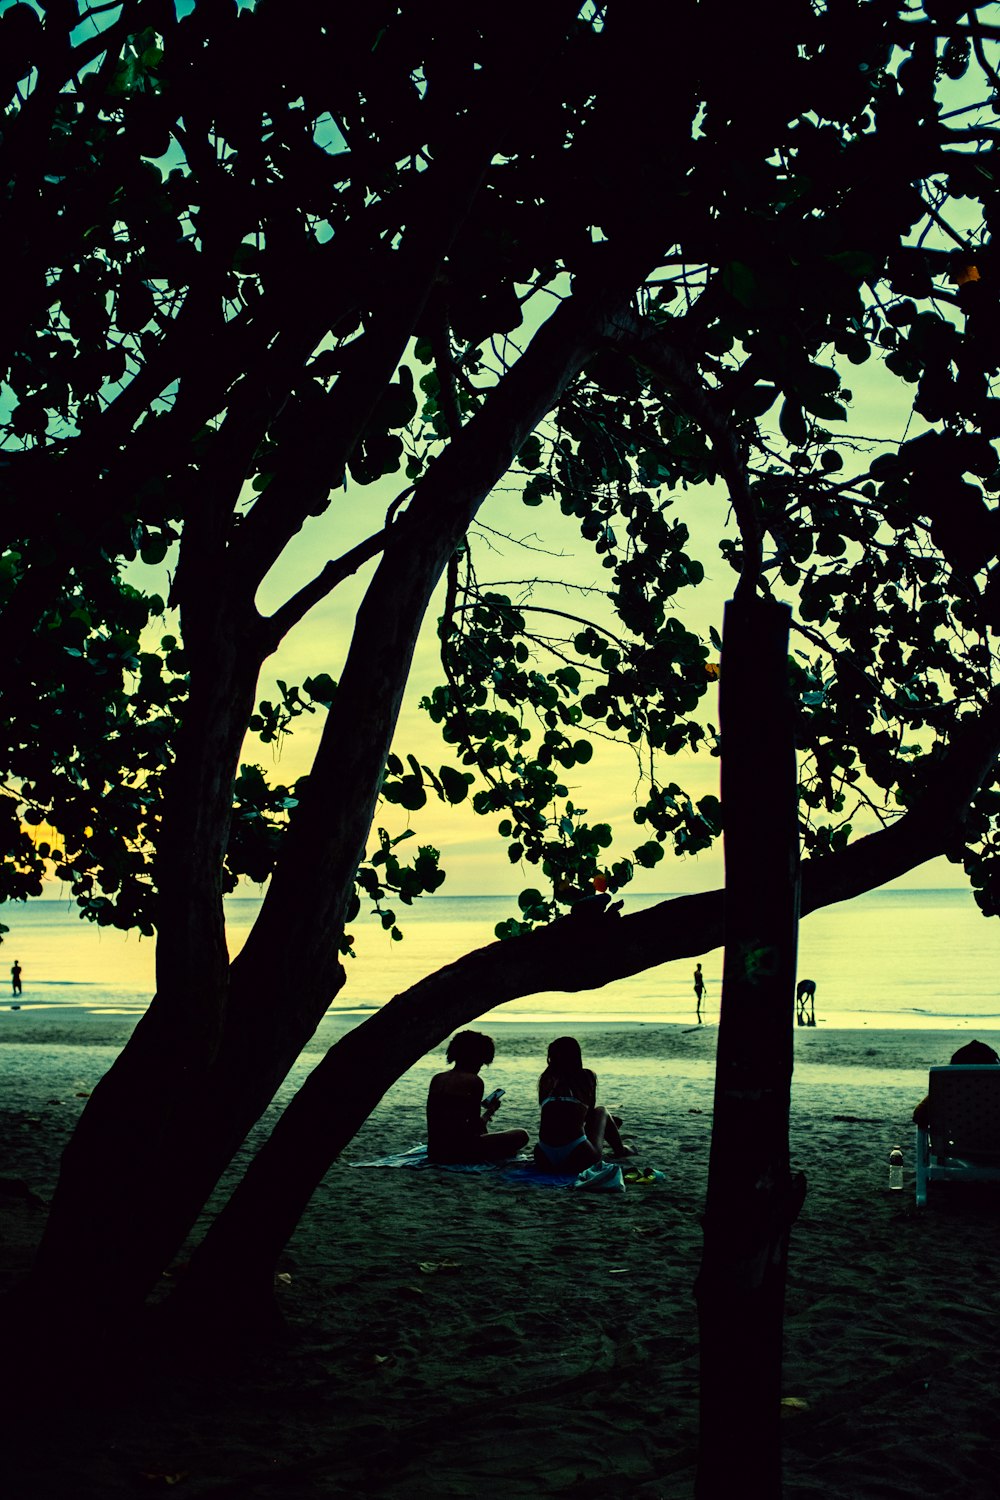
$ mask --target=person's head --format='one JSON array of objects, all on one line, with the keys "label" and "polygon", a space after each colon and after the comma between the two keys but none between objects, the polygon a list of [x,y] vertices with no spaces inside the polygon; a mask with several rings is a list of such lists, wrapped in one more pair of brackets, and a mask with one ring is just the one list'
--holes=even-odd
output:
[{"label": "person's head", "polygon": [[547,1052],[547,1065],[552,1071],[561,1076],[571,1077],[581,1072],[583,1067],[581,1048],[579,1043],[574,1037],[563,1037],[552,1040]]},{"label": "person's head", "polygon": [[959,1048],[952,1056],[950,1060],[952,1065],[971,1065],[1000,1064],[1000,1057],[994,1049],[978,1040],[973,1040]]},{"label": "person's head", "polygon": [[495,1053],[494,1042],[489,1036],[473,1031],[464,1031],[456,1034],[451,1040],[446,1051],[446,1060],[460,1068],[476,1071],[481,1067],[492,1063]]}]

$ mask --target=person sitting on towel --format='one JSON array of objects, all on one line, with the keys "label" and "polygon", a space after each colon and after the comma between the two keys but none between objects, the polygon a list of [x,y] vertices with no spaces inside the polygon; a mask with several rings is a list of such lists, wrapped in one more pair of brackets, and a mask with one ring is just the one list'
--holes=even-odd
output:
[{"label": "person sitting on towel", "polygon": [[499,1099],[483,1107],[484,1085],[479,1075],[481,1067],[491,1064],[496,1053],[492,1039],[478,1032],[465,1031],[454,1035],[447,1049],[446,1057],[452,1069],[434,1075],[430,1083],[426,1107],[428,1156],[431,1161],[446,1164],[469,1164],[501,1161],[514,1157],[528,1144],[527,1131],[516,1129],[488,1133],[488,1123],[499,1104]]},{"label": "person sitting on towel", "polygon": [[548,1049],[546,1068],[540,1078],[538,1087],[540,1108],[539,1139],[534,1151],[536,1165],[550,1173],[578,1174],[602,1160],[605,1142],[610,1148],[613,1159],[635,1154],[623,1142],[619,1132],[620,1118],[611,1115],[605,1107],[596,1104],[597,1080],[593,1071],[584,1067],[579,1042],[570,1036],[553,1040]]}]

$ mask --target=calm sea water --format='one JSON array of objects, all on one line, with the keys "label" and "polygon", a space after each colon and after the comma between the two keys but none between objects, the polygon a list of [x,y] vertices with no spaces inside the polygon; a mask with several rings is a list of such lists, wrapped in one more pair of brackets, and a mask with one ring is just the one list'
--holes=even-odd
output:
[{"label": "calm sea water", "polygon": [[[832,1026],[1000,1028],[1000,921],[983,918],[965,890],[893,890],[873,893],[810,915],[800,929],[799,975],[817,981],[816,1022]],[[0,974],[17,960],[23,968],[22,1008],[77,1008],[92,1012],[137,1012],[146,1006],[153,987],[154,951],[153,941],[93,927],[81,921],[73,907],[62,901],[40,900],[0,911],[10,931],[4,942]],[[513,912],[511,898],[434,896],[405,911],[404,942],[392,943],[374,924],[354,923],[359,957],[348,963],[348,984],[331,1009],[343,1013],[370,1011],[430,971],[493,939],[494,923]],[[492,1014],[492,1021],[693,1023],[695,1017],[691,980],[694,960],[669,963],[587,994],[542,993],[511,1002]],[[259,907],[258,899],[244,898],[228,902],[230,951],[238,951]],[[701,956],[708,988],[704,1018],[716,1020],[723,954],[718,950]],[[637,910],[663,897],[626,898],[626,911]]]}]

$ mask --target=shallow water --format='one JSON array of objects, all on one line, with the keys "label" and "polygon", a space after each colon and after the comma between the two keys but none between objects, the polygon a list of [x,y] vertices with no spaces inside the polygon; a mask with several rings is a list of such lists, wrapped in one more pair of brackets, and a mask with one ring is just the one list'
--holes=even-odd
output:
[{"label": "shallow water", "polygon": [[[892,890],[874,893],[818,911],[802,921],[798,973],[816,981],[816,1023],[831,1027],[1000,1029],[1000,921],[983,918],[966,890]],[[8,965],[18,959],[25,973],[21,1009],[132,1016],[145,1008],[154,985],[154,942],[83,923],[67,902],[47,900],[6,907]],[[438,895],[400,913],[405,941],[396,943],[359,917],[355,927],[359,957],[348,962],[348,982],[329,1013],[350,1023],[420,978],[471,950],[493,941],[495,923],[512,914],[513,902],[499,897],[450,897]],[[589,993],[543,993],[517,999],[490,1013],[491,1023],[694,1023],[693,959],[662,965]],[[230,951],[238,952],[260,904],[254,897],[227,903]],[[722,964],[721,949],[701,956],[707,984],[704,1020],[717,1020]],[[625,913],[643,908],[664,897],[626,898]]]}]

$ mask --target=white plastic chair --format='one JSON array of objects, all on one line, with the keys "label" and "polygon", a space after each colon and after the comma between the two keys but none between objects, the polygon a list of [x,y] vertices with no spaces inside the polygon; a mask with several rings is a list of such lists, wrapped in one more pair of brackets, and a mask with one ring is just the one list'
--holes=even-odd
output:
[{"label": "white plastic chair", "polygon": [[928,1110],[925,1124],[916,1126],[916,1205],[926,1205],[928,1185],[933,1182],[1000,1182],[1000,1065],[937,1065],[929,1070]]}]

